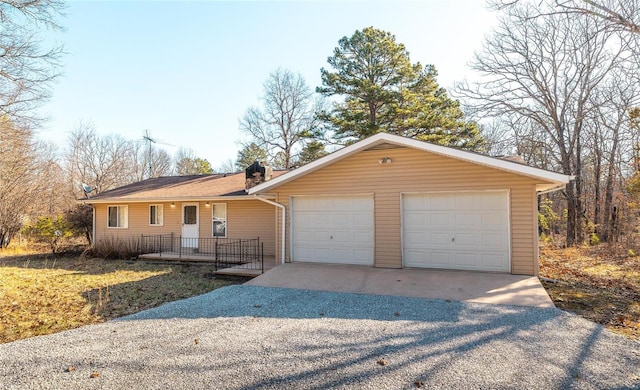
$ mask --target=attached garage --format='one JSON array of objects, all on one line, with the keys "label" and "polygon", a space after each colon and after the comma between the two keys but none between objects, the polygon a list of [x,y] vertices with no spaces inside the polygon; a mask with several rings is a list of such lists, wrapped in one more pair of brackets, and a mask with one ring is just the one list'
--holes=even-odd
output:
[{"label": "attached garage", "polygon": [[413,194],[402,194],[403,258],[404,266],[411,267],[503,272],[510,272],[509,191],[464,191],[462,192],[444,192]]},{"label": "attached garage", "polygon": [[528,166],[519,162],[437,145],[384,133],[378,133],[269,181],[250,188],[248,194],[268,198],[280,209],[277,224],[281,262],[315,262],[369,265],[382,268],[427,268],[483,271],[530,275],[538,275],[537,195],[562,189],[573,177]]},{"label": "attached garage", "polygon": [[342,195],[340,196],[293,196],[291,200],[291,228],[292,260],[299,262],[316,262],[365,265],[374,265],[374,204],[372,195]]}]

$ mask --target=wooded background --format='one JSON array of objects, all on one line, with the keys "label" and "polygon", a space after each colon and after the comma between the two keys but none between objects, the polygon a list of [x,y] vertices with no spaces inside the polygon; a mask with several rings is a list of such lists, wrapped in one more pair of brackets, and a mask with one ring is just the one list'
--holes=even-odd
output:
[{"label": "wooded background", "polygon": [[239,119],[239,148],[237,161],[228,161],[215,169],[186,146],[164,145],[145,130],[135,140],[116,135],[103,136],[89,121],[70,129],[68,141],[64,149],[39,141],[33,134],[43,123],[35,111],[47,99],[65,56],[61,46],[48,47],[38,35],[45,29],[62,29],[64,3],[57,0],[0,0],[0,248],[7,246],[19,233],[55,243],[62,237],[75,235],[90,238],[91,211],[75,201],[85,196],[80,185],[85,182],[97,193],[150,177],[240,171],[257,159],[280,169],[295,169],[341,147],[378,132],[387,132],[493,156],[520,156],[526,164],[576,177],[563,191],[539,196],[539,221],[541,238],[559,245],[617,243],[637,252],[640,185],[639,20],[638,0],[602,0],[491,1],[487,4],[499,15],[499,25],[486,39],[469,66],[481,76],[473,83],[461,82],[448,91],[438,85],[435,66],[412,61],[409,50],[390,32],[368,26],[339,40],[325,67],[318,65],[323,84],[312,90],[301,75],[284,67],[274,70],[264,84],[264,96]]}]

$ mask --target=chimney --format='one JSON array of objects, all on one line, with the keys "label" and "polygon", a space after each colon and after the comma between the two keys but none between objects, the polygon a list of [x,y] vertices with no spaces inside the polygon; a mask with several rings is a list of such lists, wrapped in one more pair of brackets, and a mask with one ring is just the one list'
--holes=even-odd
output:
[{"label": "chimney", "polygon": [[245,169],[245,176],[246,180],[245,185],[245,191],[259,184],[271,179],[273,172],[273,168],[266,166],[261,162],[256,161],[251,165]]}]

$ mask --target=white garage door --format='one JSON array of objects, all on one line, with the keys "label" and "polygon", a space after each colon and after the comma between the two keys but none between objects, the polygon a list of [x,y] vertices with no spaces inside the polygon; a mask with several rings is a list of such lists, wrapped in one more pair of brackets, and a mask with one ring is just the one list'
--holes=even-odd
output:
[{"label": "white garage door", "polygon": [[403,259],[405,267],[413,267],[510,272],[509,223],[509,198],[507,190],[497,192],[460,192],[417,194],[403,194]]},{"label": "white garage door", "polygon": [[315,197],[297,196],[292,198],[292,261],[373,265],[374,231],[373,200],[372,196],[321,196]]}]

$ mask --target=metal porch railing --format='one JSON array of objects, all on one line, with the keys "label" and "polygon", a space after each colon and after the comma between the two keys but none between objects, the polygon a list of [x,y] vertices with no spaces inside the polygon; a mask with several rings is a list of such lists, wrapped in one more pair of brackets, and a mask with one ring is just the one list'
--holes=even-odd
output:
[{"label": "metal porch railing", "polygon": [[193,238],[178,236],[171,234],[161,235],[142,235],[139,247],[139,255],[146,254],[156,254],[160,257],[187,261],[210,262],[214,264],[216,269],[231,268],[257,270],[264,272],[264,245],[258,238],[244,239],[232,239],[215,237],[209,238]]}]

